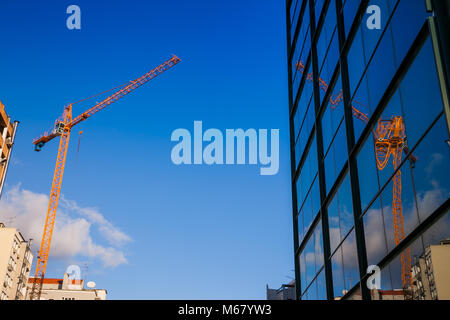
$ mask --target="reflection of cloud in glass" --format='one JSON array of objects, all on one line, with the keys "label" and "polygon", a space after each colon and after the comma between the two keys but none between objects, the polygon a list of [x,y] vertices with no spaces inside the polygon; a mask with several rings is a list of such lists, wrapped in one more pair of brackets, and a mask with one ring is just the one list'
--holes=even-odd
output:
[{"label": "reflection of cloud in glass", "polygon": [[427,167],[424,169],[428,175],[431,175],[435,167],[440,165],[444,159],[444,157],[442,154],[438,153],[435,153],[430,155]]},{"label": "reflection of cloud in glass", "polygon": [[332,248],[332,250],[336,249],[335,245],[336,246],[341,242],[340,229],[335,227],[336,228],[330,228],[329,231],[330,237],[330,241]]},{"label": "reflection of cloud in glass", "polygon": [[316,261],[318,269],[323,265],[323,255],[322,238],[321,230],[319,227],[315,232],[315,251]]},{"label": "reflection of cloud in glass", "polygon": [[[375,208],[377,209],[369,209],[366,215],[365,231],[366,237],[366,249],[369,257],[380,257],[384,255],[386,249],[385,248],[383,225],[378,217],[383,213],[381,209]],[[417,202],[419,208],[419,212],[432,212],[443,203],[450,194],[447,190],[440,188],[436,181],[432,181],[433,189],[427,191],[422,193],[418,193]],[[388,237],[388,241],[392,241],[394,235],[392,225],[392,208],[390,205],[383,207],[384,214],[389,213],[385,220],[386,226],[386,236]],[[405,230],[412,230],[416,223],[416,219],[414,206],[412,206],[405,211],[404,218]],[[442,240],[449,236],[449,228],[444,226],[440,230],[439,236]]]},{"label": "reflection of cloud in glass", "polygon": [[352,232],[346,239],[342,245],[343,253],[344,267],[347,268],[353,268],[358,267],[357,260],[356,241],[354,232]]},{"label": "reflection of cloud in glass", "polygon": [[342,236],[345,236],[348,231],[353,227],[353,223],[354,219],[352,212],[352,210],[348,210],[347,206],[342,204],[340,213],[341,223],[341,229],[345,234],[342,234]]},{"label": "reflection of cloud in glass", "polygon": [[382,213],[381,209],[368,209],[370,210],[366,213],[365,220],[364,230],[366,235],[366,249],[369,260],[373,257],[380,257],[386,253],[386,247],[384,229],[383,231]]},{"label": "reflection of cloud in glass", "polygon": [[307,252],[305,256],[306,262],[308,264],[314,265],[315,263],[315,256],[313,252]]},{"label": "reflection of cloud in glass", "polygon": [[344,276],[345,286],[348,290],[352,288],[359,280],[359,274],[357,254],[357,249],[355,236],[355,232],[353,230],[344,242],[342,246],[344,270]]},{"label": "reflection of cloud in glass", "polygon": [[437,209],[450,195],[450,192],[444,189],[445,188],[440,188],[439,183],[435,180],[431,180],[431,184],[434,188],[425,192],[418,192],[417,195],[418,206],[419,212],[421,219],[424,219]]}]

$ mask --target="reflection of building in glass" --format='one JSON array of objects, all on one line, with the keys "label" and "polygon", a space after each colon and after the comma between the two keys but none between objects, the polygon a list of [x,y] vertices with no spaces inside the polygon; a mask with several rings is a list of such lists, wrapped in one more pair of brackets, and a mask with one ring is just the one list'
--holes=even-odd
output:
[{"label": "reflection of building in glass", "polygon": [[423,255],[417,258],[416,264],[412,267],[413,283],[413,298],[417,300],[450,300],[450,273],[449,269],[450,261],[450,240],[443,240],[440,245],[434,245],[427,247]]},{"label": "reflection of building in glass", "polygon": [[[406,298],[405,292],[403,289],[389,290],[374,289],[372,290],[371,291],[371,299],[374,300],[405,300]],[[358,300],[362,300],[361,292],[359,290],[358,292],[351,296],[352,297],[348,297],[345,299]],[[343,298],[341,297],[336,297],[335,300],[339,300]]]},{"label": "reflection of building in glass", "polygon": [[[450,1],[431,1],[428,9],[424,0],[401,1],[395,0],[287,0],[287,26],[292,175],[296,264],[296,293],[298,299],[412,299],[415,287],[411,267],[416,256],[420,256],[427,248],[450,236],[449,198],[450,194],[450,173],[448,80],[450,60],[447,29],[440,22],[450,19],[442,3]],[[365,271],[370,264],[381,267],[381,287],[371,292],[365,284],[368,276]],[[372,10],[367,10],[371,4],[380,7],[381,29],[370,29],[367,24],[368,17],[378,19]]]},{"label": "reflection of building in glass", "polygon": [[270,289],[267,284],[266,289],[266,299],[269,300],[295,300],[295,281],[292,281],[288,284],[284,284],[278,289]]}]

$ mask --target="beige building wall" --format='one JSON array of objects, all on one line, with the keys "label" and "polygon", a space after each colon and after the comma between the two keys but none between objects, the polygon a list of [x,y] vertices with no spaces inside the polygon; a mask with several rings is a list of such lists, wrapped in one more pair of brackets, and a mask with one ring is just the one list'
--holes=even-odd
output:
[{"label": "beige building wall", "polygon": [[24,300],[26,296],[27,285],[33,257],[30,247],[30,243],[24,240],[24,238],[16,228],[7,228],[4,224],[0,223],[0,300]]},{"label": "beige building wall", "polygon": [[446,239],[441,241],[439,245],[432,245],[427,247],[422,255],[418,257],[415,264],[412,268],[413,284],[413,299],[420,300],[450,300],[450,239]]},{"label": "beige building wall", "polygon": [[434,279],[436,287],[438,300],[450,300],[450,241],[446,241],[439,245],[430,246],[431,254],[431,260],[432,262]]},{"label": "beige building wall", "polygon": [[43,289],[41,295],[41,300],[106,300],[106,296],[107,292],[103,289],[93,289],[73,290],[69,290],[57,289],[59,290],[51,289]]}]

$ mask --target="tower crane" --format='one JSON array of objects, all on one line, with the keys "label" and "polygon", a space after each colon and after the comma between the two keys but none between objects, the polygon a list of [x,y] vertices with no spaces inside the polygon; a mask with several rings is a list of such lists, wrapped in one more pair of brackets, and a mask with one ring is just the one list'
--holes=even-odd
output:
[{"label": "tower crane", "polygon": [[[402,160],[402,152],[408,155],[409,151],[407,145],[405,126],[403,117],[395,115],[392,119],[386,120],[379,119],[376,130],[372,130],[373,135],[375,142],[375,155],[378,170],[383,170],[388,163],[391,155],[393,159],[393,167],[396,172],[393,178],[393,193],[392,210],[393,218],[394,240],[396,246],[405,238],[403,214],[401,195],[402,184],[401,181],[401,170],[397,170]],[[410,247],[401,253],[401,273],[403,290],[407,290],[412,285],[411,264],[411,254]],[[362,121],[367,125],[369,119],[368,115],[362,112],[354,104],[361,104],[353,100],[352,109],[352,113],[354,117]],[[343,101],[343,93],[342,90],[335,96],[330,98],[330,106],[333,110]],[[319,88],[325,92],[328,90],[328,83],[319,77]],[[305,67],[302,61],[297,61],[296,66],[297,70],[304,74]],[[408,157],[413,166],[417,159],[413,154]],[[306,74],[306,80],[313,82],[313,73]]]},{"label": "tower crane", "polygon": [[[116,92],[79,115],[73,118],[72,115],[72,107],[75,103],[71,103],[64,107],[63,115],[55,121],[55,125],[53,129],[33,141],[35,147],[35,151],[40,151],[45,144],[56,137],[60,137],[59,147],[50,195],[42,239],[39,252],[35,275],[30,296],[30,300],[40,300],[41,292],[47,264],[57,208],[61,190],[61,186],[64,170],[69,140],[72,128],[133,91],[174,66],[182,60],[175,55],[157,67],[148,72],[142,76],[125,84],[105,92],[118,89]],[[92,97],[76,102],[77,103],[92,98]]]}]

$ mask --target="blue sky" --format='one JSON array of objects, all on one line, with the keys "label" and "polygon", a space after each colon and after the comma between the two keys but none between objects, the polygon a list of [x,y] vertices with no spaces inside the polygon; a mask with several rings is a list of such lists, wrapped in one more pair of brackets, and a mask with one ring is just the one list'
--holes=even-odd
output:
[{"label": "blue sky", "polygon": [[[38,198],[49,193],[57,150],[57,141],[51,141],[39,154],[33,151],[32,140],[51,127],[65,105],[136,78],[176,54],[183,60],[180,64],[82,124],[72,134],[63,184],[62,196],[76,204],[76,209],[61,208],[66,222],[88,220],[89,235],[96,245],[122,252],[127,262],[113,267],[105,266],[95,253],[88,255],[80,248],[76,254],[55,256],[48,264],[47,277],[60,277],[69,264],[88,264],[87,280],[94,280],[99,288],[107,288],[110,299],[264,299],[266,282],[273,288],[289,281],[294,274],[290,180],[285,15],[285,1],[135,1],[20,1],[5,0],[0,2],[0,97],[11,117],[21,121],[4,195],[31,193]],[[193,131],[194,120],[202,120],[204,129],[251,128],[280,129],[280,170],[276,176],[260,176],[258,166],[175,166],[169,157],[174,143],[170,141],[171,132],[179,127]],[[82,30],[73,32],[66,28],[66,7],[72,4],[80,5],[82,15]],[[75,116],[91,106],[95,100],[74,106]],[[110,240],[105,224],[113,229],[121,244]],[[87,219],[86,208],[102,216],[103,220]],[[78,156],[76,151],[79,129],[84,131]]]}]

